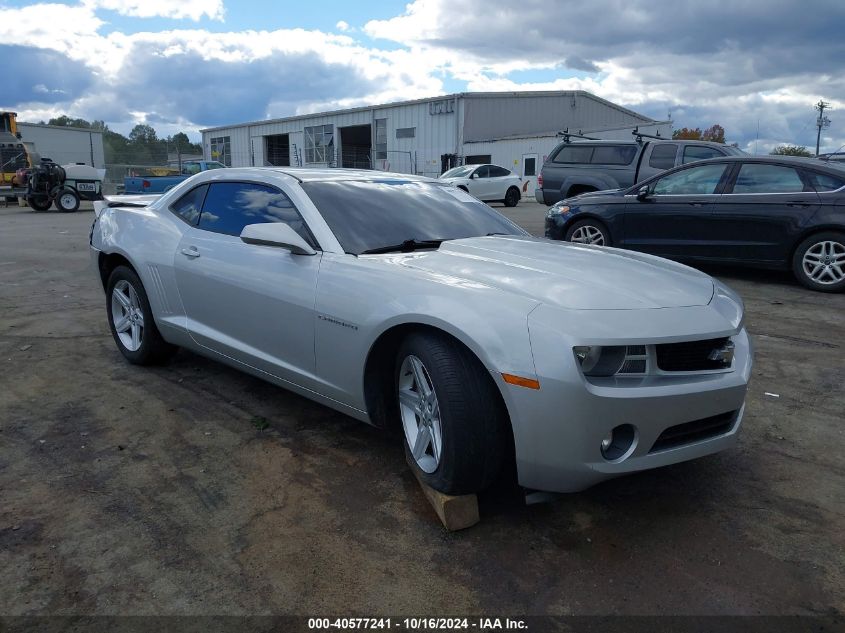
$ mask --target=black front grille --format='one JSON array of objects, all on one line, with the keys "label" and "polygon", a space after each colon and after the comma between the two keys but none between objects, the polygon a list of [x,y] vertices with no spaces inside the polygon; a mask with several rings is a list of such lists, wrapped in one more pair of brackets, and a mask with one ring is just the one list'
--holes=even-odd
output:
[{"label": "black front grille", "polygon": [[655,442],[649,452],[652,453],[685,445],[719,436],[729,432],[735,420],[736,411],[729,412],[673,426],[664,430]]},{"label": "black front grille", "polygon": [[704,340],[656,345],[657,365],[662,371],[698,371],[724,369],[730,366],[730,362],[720,357],[713,360],[711,356],[715,350],[719,350],[729,343],[730,338],[719,338]]}]

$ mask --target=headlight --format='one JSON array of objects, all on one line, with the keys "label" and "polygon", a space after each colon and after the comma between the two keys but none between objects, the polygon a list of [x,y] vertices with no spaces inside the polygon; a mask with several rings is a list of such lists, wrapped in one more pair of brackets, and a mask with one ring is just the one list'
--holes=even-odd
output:
[{"label": "headlight", "polygon": [[628,346],[575,346],[573,350],[576,358],[585,376],[597,377],[602,376],[612,376],[619,372],[625,362],[628,351]]},{"label": "headlight", "polygon": [[547,214],[550,217],[555,215],[559,215],[570,212],[570,206],[557,204],[548,209]]}]

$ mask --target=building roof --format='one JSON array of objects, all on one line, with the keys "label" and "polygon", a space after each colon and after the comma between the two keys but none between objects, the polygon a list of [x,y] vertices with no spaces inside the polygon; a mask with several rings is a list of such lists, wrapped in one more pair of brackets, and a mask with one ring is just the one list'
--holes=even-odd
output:
[{"label": "building roof", "polygon": [[582,90],[573,90],[569,91],[517,91],[495,92],[463,92],[411,100],[355,107],[351,108],[305,114],[225,125],[201,129],[199,132],[203,133],[242,127],[262,125],[366,111],[371,110],[419,104],[454,99],[477,99],[511,97],[515,98],[540,97],[582,96],[591,99],[611,108],[639,119],[648,124],[656,123],[654,120],[606,100],[593,94]]},{"label": "building roof", "polygon": [[21,127],[20,126],[62,130],[82,132],[102,135],[103,131],[90,128],[84,128],[68,126],[60,126],[37,123],[22,122],[18,121],[16,126]]}]

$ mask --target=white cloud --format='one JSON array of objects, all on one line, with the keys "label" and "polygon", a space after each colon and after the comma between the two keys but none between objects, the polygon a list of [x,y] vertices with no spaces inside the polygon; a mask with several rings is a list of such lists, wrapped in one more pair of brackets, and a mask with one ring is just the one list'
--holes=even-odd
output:
[{"label": "white cloud", "polygon": [[158,17],[177,19],[187,18],[197,21],[204,17],[217,20],[222,20],[224,16],[223,0],[83,0],[83,5],[92,9],[105,9],[114,11],[122,15],[145,18]]},{"label": "white cloud", "polygon": [[339,31],[344,32],[350,31],[352,28],[346,21],[342,20],[341,20],[336,23],[336,27]]}]

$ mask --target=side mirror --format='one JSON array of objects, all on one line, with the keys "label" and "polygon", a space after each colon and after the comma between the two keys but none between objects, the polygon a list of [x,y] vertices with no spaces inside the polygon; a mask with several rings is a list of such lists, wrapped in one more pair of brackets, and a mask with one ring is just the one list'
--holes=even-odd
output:
[{"label": "side mirror", "polygon": [[645,185],[637,190],[636,198],[640,201],[646,200],[649,196],[649,186]]},{"label": "side mirror", "polygon": [[479,176],[477,172],[475,172],[471,175],[471,179],[475,179],[479,178]]},{"label": "side mirror", "polygon": [[315,255],[316,251],[298,234],[288,225],[284,223],[263,223],[248,225],[244,227],[240,235],[242,241],[249,244],[278,247],[286,249],[296,255]]}]

